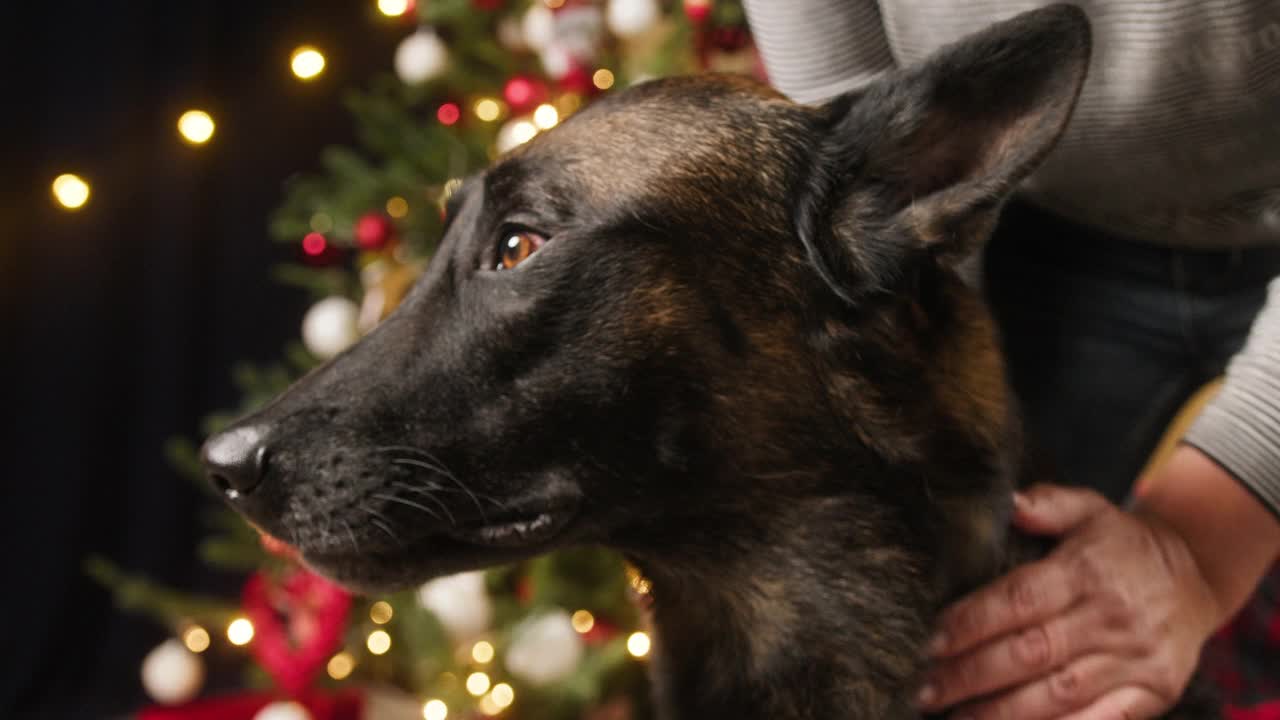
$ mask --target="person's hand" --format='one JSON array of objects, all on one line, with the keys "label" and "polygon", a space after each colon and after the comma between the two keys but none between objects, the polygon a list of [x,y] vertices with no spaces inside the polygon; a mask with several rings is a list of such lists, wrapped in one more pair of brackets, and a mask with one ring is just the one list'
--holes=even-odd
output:
[{"label": "person's hand", "polygon": [[951,718],[1032,720],[1064,717],[1072,720],[1135,719],[1156,716],[1176,703],[1195,668],[1202,645],[1223,617],[1218,601],[1182,537],[1154,516],[1125,513],[1092,491],[1041,485],[1015,497],[1015,525],[1028,532],[1062,537],[1061,543],[1047,558],[1021,567],[945,610],[932,649],[936,662],[917,698],[921,709],[935,712],[953,706]]}]

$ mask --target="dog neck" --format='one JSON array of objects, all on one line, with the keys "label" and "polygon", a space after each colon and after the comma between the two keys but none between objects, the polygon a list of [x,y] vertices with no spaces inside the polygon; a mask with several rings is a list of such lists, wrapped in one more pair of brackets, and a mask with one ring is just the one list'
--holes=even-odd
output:
[{"label": "dog neck", "polygon": [[[871,517],[867,498],[823,498],[777,508],[766,527],[717,527],[713,541],[633,559],[652,582],[654,638],[652,678],[660,715],[666,720],[709,717],[792,719],[809,718],[917,718],[911,701],[924,664],[923,650],[939,609],[961,589],[987,578],[959,578],[939,570],[948,563],[936,550],[943,538],[912,527],[913,521],[885,512]],[[1000,565],[999,548],[991,549],[984,576],[994,575]],[[953,537],[950,542],[982,547],[986,541]]]}]

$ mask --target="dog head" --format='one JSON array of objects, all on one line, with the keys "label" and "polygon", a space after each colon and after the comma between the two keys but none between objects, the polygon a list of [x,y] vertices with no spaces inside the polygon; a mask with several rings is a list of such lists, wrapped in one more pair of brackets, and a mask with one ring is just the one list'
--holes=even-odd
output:
[{"label": "dog head", "polygon": [[960,280],[959,269],[985,238],[1005,198],[1050,149],[1068,119],[1088,65],[1088,27],[1080,11],[1061,5],[1016,18],[943,50],[922,66],[894,73],[822,107],[801,107],[745,79],[698,77],[649,82],[603,99],[466,181],[449,201],[446,231],[428,270],[398,309],[358,344],[299,381],[274,402],[209,440],[203,452],[212,480],[258,527],[295,545],[309,563],[343,583],[367,589],[401,586],[435,575],[515,560],[571,543],[598,542],[633,550],[697,546],[698,538],[756,527],[773,507],[846,492],[873,493],[930,463],[945,462],[957,493],[995,482],[1016,443],[991,328],[976,294]]}]

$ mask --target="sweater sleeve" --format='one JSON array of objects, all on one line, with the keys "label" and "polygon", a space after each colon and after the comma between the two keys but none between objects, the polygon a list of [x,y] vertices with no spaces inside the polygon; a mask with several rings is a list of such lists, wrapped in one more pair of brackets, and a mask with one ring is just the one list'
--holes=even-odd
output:
[{"label": "sweater sleeve", "polygon": [[1254,323],[1246,345],[1230,362],[1221,393],[1204,409],[1183,440],[1208,455],[1247,487],[1274,513],[1280,516],[1280,277],[1269,285],[1268,302]]},{"label": "sweater sleeve", "polygon": [[879,9],[874,0],[746,0],[744,4],[750,26],[772,84],[795,101],[805,103],[819,102],[866,84],[880,73],[894,67],[894,59],[890,51]]}]

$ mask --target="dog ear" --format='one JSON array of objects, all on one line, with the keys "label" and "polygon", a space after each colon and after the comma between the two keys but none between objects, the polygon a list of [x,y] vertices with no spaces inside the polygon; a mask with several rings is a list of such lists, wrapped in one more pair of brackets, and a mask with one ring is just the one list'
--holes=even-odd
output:
[{"label": "dog ear", "polygon": [[797,229],[813,264],[836,293],[850,303],[863,293],[889,287],[914,256],[925,251],[942,262],[955,264],[973,254],[988,236],[1004,200],[1052,148],[1069,119],[1086,74],[1090,51],[1090,28],[1084,12],[1071,5],[1055,5],[1014,17],[940,50],[920,66],[892,73],[858,91],[836,98],[821,109],[824,124],[813,161],[814,171],[797,204]]}]

